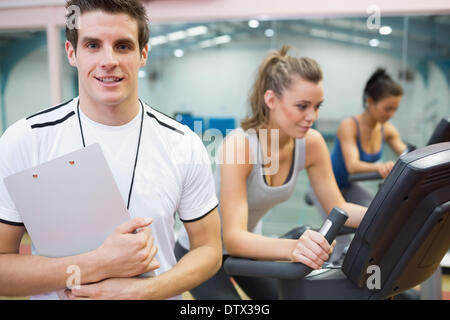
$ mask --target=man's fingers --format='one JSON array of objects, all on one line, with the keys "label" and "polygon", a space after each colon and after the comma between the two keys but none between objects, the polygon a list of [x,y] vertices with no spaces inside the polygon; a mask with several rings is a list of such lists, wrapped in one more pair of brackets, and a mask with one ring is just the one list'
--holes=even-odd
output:
[{"label": "man's fingers", "polygon": [[159,249],[155,246],[153,246],[147,259],[148,259],[148,271],[153,271],[159,268],[160,266],[160,265],[159,261],[155,257],[158,250]]},{"label": "man's fingers", "polygon": [[116,228],[116,232],[123,234],[128,233],[132,233],[138,229],[147,227],[148,226],[152,223],[152,219],[150,218],[144,218],[138,217],[140,218],[135,218],[128,221],[122,224]]},{"label": "man's fingers", "polygon": [[158,260],[155,257],[149,265],[148,273],[149,272],[153,271],[155,270],[159,268],[160,268],[160,264]]},{"label": "man's fingers", "polygon": [[81,286],[78,288],[75,287],[70,290],[68,289],[67,288],[64,292],[69,299],[72,300],[81,300],[92,299],[90,289],[88,285],[83,285],[85,286]]}]

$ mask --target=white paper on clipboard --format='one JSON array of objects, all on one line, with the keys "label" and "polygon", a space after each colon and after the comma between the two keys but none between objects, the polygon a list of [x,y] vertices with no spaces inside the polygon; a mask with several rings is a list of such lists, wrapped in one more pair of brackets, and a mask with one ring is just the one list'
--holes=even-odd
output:
[{"label": "white paper on clipboard", "polygon": [[[5,178],[4,183],[18,211],[39,255],[50,257],[58,257],[71,256],[91,251],[99,247],[108,236],[121,224],[129,220],[130,216],[99,144],[95,144]],[[59,299],[67,299],[63,289],[57,292]]]},{"label": "white paper on clipboard", "polygon": [[[99,144],[94,144],[5,178],[4,183],[21,217],[38,255],[50,257],[58,257],[71,256],[91,251],[99,247],[110,234],[121,224],[131,219],[128,211]],[[59,299],[67,299],[63,289],[57,292]],[[156,275],[154,271],[142,274],[138,277],[150,277]]]},{"label": "white paper on clipboard", "polygon": [[95,144],[5,178],[5,185],[23,220],[25,226],[39,255],[50,257],[61,257],[75,255],[93,250],[99,247],[117,226],[131,219],[99,144]]}]

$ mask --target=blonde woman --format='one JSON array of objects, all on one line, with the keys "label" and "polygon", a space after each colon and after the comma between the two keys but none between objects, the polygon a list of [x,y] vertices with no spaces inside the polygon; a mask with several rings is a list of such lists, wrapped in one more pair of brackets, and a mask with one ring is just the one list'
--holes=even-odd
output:
[{"label": "blonde woman", "polygon": [[[257,232],[258,224],[266,213],[274,206],[289,199],[293,195],[299,172],[306,168],[311,183],[323,207],[329,212],[335,206],[343,209],[350,215],[346,225],[353,227],[358,226],[367,208],[346,202],[340,193],[333,174],[329,155],[325,142],[320,133],[311,128],[318,115],[323,99],[322,71],[317,62],[309,58],[295,58],[287,55],[288,46],[283,46],[282,50],[271,52],[262,62],[250,96],[251,112],[238,129],[228,135],[222,146],[216,170],[216,192],[219,197],[219,210],[221,214],[225,260],[229,255],[254,259],[294,261],[303,263],[314,269],[319,269],[328,258],[334,247],[334,243],[330,245],[321,234],[310,229],[302,233],[290,232],[288,238],[270,238]],[[227,275],[222,268],[213,278],[191,291],[196,299],[228,299],[239,298]],[[242,277],[233,277],[251,299],[277,299],[277,287],[273,279]],[[176,254],[179,259],[187,249],[183,231],[176,246]]]}]

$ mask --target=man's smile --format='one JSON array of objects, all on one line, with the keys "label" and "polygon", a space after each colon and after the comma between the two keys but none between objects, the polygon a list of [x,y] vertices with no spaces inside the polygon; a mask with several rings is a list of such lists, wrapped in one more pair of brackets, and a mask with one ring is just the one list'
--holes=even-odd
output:
[{"label": "man's smile", "polygon": [[122,78],[114,76],[103,76],[101,77],[93,77],[97,80],[103,83],[108,84],[120,82],[125,78]]}]

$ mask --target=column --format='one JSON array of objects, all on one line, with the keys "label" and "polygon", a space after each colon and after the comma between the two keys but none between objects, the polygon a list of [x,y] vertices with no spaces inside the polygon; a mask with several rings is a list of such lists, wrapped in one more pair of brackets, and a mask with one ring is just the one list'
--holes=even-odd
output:
[{"label": "column", "polygon": [[50,21],[46,28],[47,34],[48,63],[49,71],[49,76],[51,92],[51,101],[52,105],[56,105],[61,103],[61,48],[60,30],[56,25]]}]

